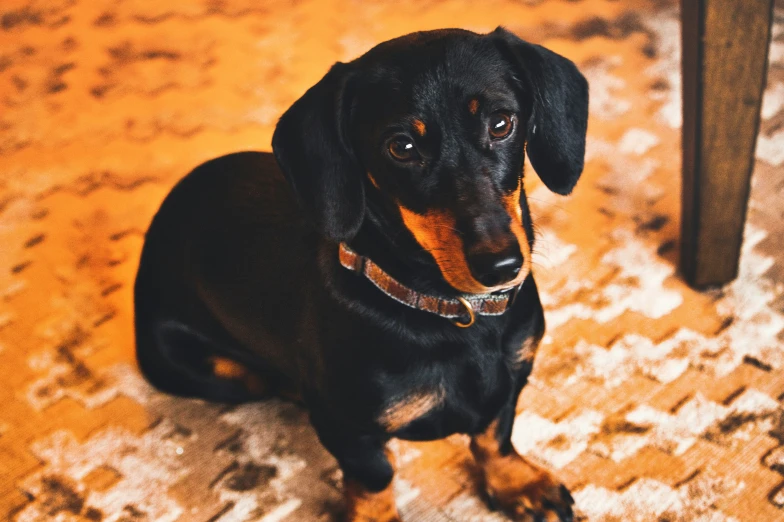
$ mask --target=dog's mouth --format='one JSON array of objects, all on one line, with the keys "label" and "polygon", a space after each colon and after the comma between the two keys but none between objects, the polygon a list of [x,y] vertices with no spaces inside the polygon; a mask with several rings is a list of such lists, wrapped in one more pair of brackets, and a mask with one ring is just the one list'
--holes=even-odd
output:
[{"label": "dog's mouth", "polygon": [[507,246],[478,255],[466,256],[464,240],[457,227],[455,218],[449,211],[431,210],[423,214],[416,213],[399,204],[398,205],[403,223],[421,247],[433,257],[445,282],[460,292],[466,294],[487,294],[506,291],[516,287],[523,283],[530,272],[531,253],[529,240],[523,226],[522,213],[519,200],[522,188],[520,183],[517,189],[503,198],[503,205],[510,218],[510,231],[514,238]]}]

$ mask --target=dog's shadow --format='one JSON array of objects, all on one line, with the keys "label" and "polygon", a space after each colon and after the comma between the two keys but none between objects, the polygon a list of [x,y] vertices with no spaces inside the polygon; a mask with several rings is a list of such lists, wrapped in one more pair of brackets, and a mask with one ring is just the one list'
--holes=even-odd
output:
[{"label": "dog's shadow", "polygon": [[[181,519],[217,522],[224,520],[295,520],[299,522],[329,522],[343,520],[342,476],[335,460],[322,446],[302,405],[276,398],[240,405],[225,405],[175,397],[155,391],[130,364],[120,363],[103,371],[95,394],[83,397],[98,412],[115,400],[125,405],[126,418],[115,420],[79,441],[66,431],[57,431],[37,441],[30,449],[42,463],[40,470],[27,478],[19,487],[36,497],[28,507],[34,512],[45,512],[53,484],[60,484],[83,502],[83,512],[100,513],[107,517],[136,515],[155,519],[180,513]],[[395,484],[397,502],[403,521],[454,522],[504,522],[509,519],[488,509],[481,491],[479,472],[468,450],[468,436],[453,436],[446,439],[427,443],[390,442],[398,468]],[[140,424],[136,430],[122,427]]]},{"label": "dog's shadow", "polygon": [[211,473],[204,473],[205,469],[193,467],[187,480],[214,500],[217,519],[255,520],[264,518],[324,522],[342,519],[341,477],[336,461],[325,451],[309,421],[307,412],[301,405],[275,398],[236,406],[213,405],[202,401],[167,398],[164,402],[187,415],[177,415],[178,424],[194,419],[193,439],[203,459],[213,461],[209,466]]},{"label": "dog's shadow", "polygon": [[[176,439],[175,444],[182,449],[181,461],[183,478],[168,492],[186,511],[198,508],[199,520],[294,520],[301,522],[330,522],[343,520],[342,476],[335,460],[321,445],[304,408],[296,403],[276,398],[240,405],[229,406],[167,396],[150,390],[145,407],[157,420],[148,432],[158,444],[165,445]],[[487,509],[480,496],[478,471],[467,448],[467,438],[451,437],[447,440],[428,443],[391,442],[391,450],[395,453],[399,471],[395,482],[396,494],[402,518],[406,521],[453,522],[474,521],[503,522],[509,519]],[[454,506],[449,506],[457,490],[460,498]],[[443,467],[433,465],[434,461],[446,462]],[[187,490],[187,497],[179,494]]]}]

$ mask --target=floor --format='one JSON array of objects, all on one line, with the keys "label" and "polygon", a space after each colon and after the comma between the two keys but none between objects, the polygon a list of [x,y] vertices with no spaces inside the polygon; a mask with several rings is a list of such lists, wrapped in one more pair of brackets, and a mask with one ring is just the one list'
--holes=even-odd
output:
[{"label": "floor", "polygon": [[[592,85],[587,168],[573,197],[551,195],[532,173],[526,182],[539,230],[535,270],[545,303],[549,330],[530,385],[524,390],[514,434],[516,449],[554,470],[571,487],[583,518],[594,521],[784,521],[784,72],[784,10],[778,11],[740,279],[724,288],[698,294],[678,277],[680,77],[678,8],[676,0],[504,0],[472,1],[246,0],[3,0],[0,10],[0,430],[0,515],[15,521],[328,521],[340,512],[339,473],[297,407],[277,401],[231,408],[156,394],[141,378],[134,364],[131,289],[145,228],[164,195],[177,179],[202,160],[240,149],[268,149],[275,118],[336,60],[350,60],[377,42],[414,30],[456,25],[485,33],[501,23],[527,39],[542,43],[576,61]],[[395,485],[405,521],[503,521],[483,507],[476,494],[464,437],[437,442],[393,444],[401,468]]]}]

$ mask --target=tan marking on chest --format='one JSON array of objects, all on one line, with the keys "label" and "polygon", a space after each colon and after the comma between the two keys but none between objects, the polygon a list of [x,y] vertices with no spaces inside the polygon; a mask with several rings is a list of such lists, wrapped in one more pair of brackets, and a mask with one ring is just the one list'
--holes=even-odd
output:
[{"label": "tan marking on chest", "polygon": [[389,432],[394,432],[404,427],[417,419],[422,417],[439,406],[444,402],[445,391],[440,387],[433,390],[415,391],[391,403],[378,418],[378,422]]}]

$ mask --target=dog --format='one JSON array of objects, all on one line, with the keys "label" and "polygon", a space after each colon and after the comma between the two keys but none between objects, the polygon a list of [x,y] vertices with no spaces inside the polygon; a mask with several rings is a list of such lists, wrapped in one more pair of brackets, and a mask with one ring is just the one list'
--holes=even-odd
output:
[{"label": "dog", "polygon": [[516,520],[573,520],[573,500],[567,488],[552,475],[519,455],[510,441],[518,397],[528,378],[546,325],[530,263],[535,236],[523,185],[524,155],[549,190],[569,195],[583,171],[588,112],[588,84],[572,61],[499,28],[486,35],[455,29],[419,32],[384,42],[350,63],[337,63],[280,117],[272,139],[273,153],[239,152],[208,161],[184,177],[167,196],[147,231],[134,291],[137,358],[142,374],[157,388],[170,394],[233,403],[283,396],[302,402],[321,443],[336,459],[343,474],[347,521],[400,521],[391,487],[395,468],[385,444],[391,439],[432,440],[466,433],[488,501]]}]

